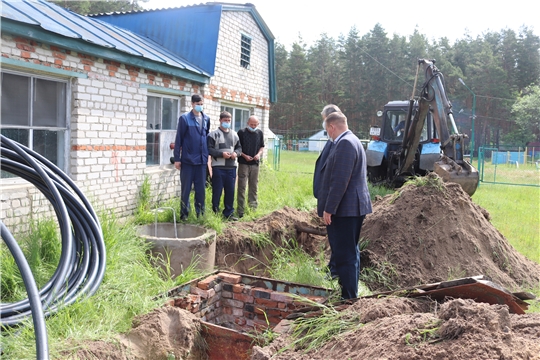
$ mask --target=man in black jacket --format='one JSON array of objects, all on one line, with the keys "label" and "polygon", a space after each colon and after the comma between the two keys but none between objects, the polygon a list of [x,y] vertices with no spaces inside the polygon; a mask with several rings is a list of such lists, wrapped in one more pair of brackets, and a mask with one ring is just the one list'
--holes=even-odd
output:
[{"label": "man in black jacket", "polygon": [[243,217],[245,208],[245,194],[247,185],[249,185],[248,196],[248,205],[254,211],[258,205],[257,197],[260,159],[262,156],[265,144],[263,132],[258,128],[259,124],[259,120],[255,116],[251,116],[248,120],[247,127],[238,131],[242,152],[241,156],[238,161],[239,162],[238,173],[237,208],[238,217]]}]

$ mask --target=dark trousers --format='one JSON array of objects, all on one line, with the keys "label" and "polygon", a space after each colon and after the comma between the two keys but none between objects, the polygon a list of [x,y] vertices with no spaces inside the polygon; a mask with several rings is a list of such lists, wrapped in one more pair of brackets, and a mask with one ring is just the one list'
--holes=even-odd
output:
[{"label": "dark trousers", "polygon": [[200,165],[191,165],[182,163],[180,172],[181,190],[181,216],[184,217],[188,216],[190,209],[190,193],[193,185],[195,192],[195,208],[197,216],[203,214],[205,209],[205,194],[206,164]]},{"label": "dark trousers", "polygon": [[212,205],[214,212],[218,213],[222,193],[224,192],[224,205],[223,216],[227,218],[233,215],[234,209],[234,195],[236,180],[236,168],[230,169],[224,169],[217,167],[212,167]]},{"label": "dark trousers", "polygon": [[330,262],[334,267],[334,271],[339,278],[339,283],[342,289],[342,299],[351,299],[357,297],[360,266],[360,253],[358,247],[359,238],[362,226],[365,216],[357,217],[342,217],[332,216],[331,224],[327,226],[327,231],[329,242],[331,249],[331,257]]}]

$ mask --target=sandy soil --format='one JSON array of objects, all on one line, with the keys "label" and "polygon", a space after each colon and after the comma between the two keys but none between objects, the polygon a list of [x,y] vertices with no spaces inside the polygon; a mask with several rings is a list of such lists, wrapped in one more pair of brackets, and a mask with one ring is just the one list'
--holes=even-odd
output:
[{"label": "sandy soil", "polygon": [[[482,274],[512,291],[521,291],[540,286],[540,265],[529,260],[517,252],[489,221],[489,213],[472,202],[457,184],[438,186],[405,186],[396,193],[374,201],[374,212],[366,218],[361,236],[369,242],[362,254],[362,268],[371,268],[383,275],[382,280],[368,279],[370,290],[382,291]],[[345,310],[355,315],[359,325],[355,330],[333,339],[320,349],[306,353],[303,349],[290,349],[277,354],[278,349],[286,346],[291,340],[286,333],[266,348],[254,347],[252,360],[284,359],[540,359],[540,314],[512,315],[504,305],[490,305],[462,299],[450,299],[442,304],[419,298],[413,299],[388,297],[360,299]],[[216,264],[219,268],[247,274],[265,275],[265,266],[271,258],[271,248],[257,245],[252,239],[267,239],[280,246],[294,238],[309,253],[315,255],[322,248],[329,252],[323,226],[315,213],[285,208],[252,222],[237,222],[230,225],[217,239]],[[165,359],[172,354],[178,359],[204,359],[204,347],[198,335],[198,323],[192,314],[178,308],[164,307],[136,319],[133,329],[114,343],[95,342],[86,344],[77,354],[77,359]]]}]

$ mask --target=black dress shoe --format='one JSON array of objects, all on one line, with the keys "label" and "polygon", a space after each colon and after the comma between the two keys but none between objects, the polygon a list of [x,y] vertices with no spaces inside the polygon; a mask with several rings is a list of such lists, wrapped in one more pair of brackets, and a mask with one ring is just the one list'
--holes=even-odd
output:
[{"label": "black dress shoe", "polygon": [[233,216],[230,216],[226,219],[229,221],[236,221],[240,220],[238,218]]}]

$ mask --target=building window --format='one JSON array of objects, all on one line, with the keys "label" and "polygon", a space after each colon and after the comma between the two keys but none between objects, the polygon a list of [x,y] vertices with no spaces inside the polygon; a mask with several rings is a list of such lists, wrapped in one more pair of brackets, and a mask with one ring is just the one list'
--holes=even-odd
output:
[{"label": "building window", "polygon": [[[66,172],[66,152],[68,139],[67,128],[67,96],[68,82],[60,80],[9,72],[1,71],[1,134],[35,151],[49,160],[61,169]],[[15,177],[11,174],[2,172],[1,177]]]},{"label": "building window", "polygon": [[248,70],[250,67],[251,44],[251,40],[252,40],[249,36],[242,34],[241,37],[241,58],[240,65]]},{"label": "building window", "polygon": [[147,138],[146,149],[147,153],[146,160],[146,165],[163,165],[169,163],[172,152],[169,146],[170,143],[175,141],[176,132],[179,115],[179,99],[165,96],[155,95],[147,96]]},{"label": "building window", "polygon": [[237,131],[245,127],[247,127],[247,122],[250,116],[250,111],[245,109],[229,107],[230,106],[221,106],[221,111],[225,111],[229,112],[232,116],[232,120],[231,127],[236,131]]}]

